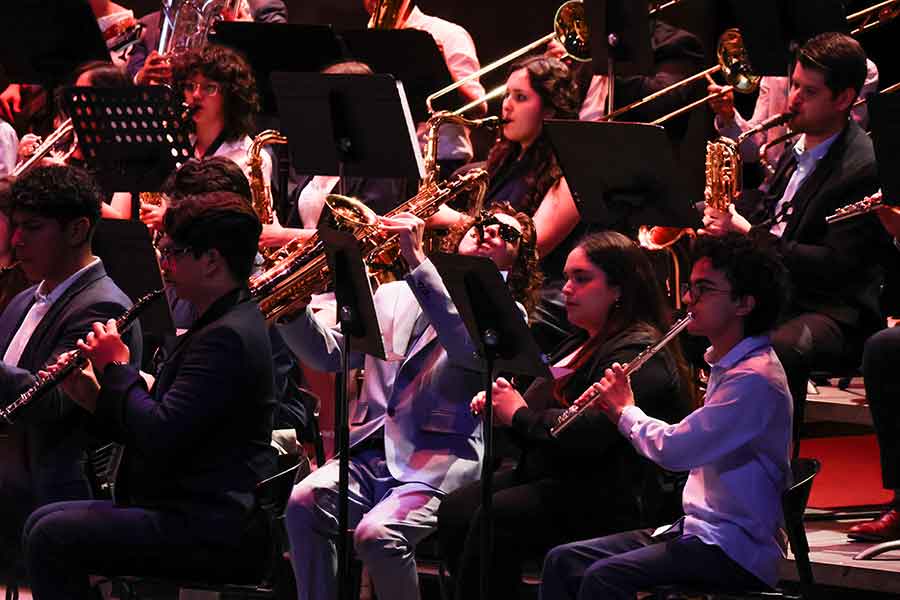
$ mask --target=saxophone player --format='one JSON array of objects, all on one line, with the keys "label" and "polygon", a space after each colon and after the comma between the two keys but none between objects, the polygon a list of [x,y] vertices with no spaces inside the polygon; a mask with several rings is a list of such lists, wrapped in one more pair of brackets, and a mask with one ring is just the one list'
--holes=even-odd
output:
[{"label": "saxophone player", "polygon": [[784,269],[771,254],[739,235],[720,238],[701,238],[697,246],[695,262],[683,298],[693,316],[688,332],[709,338],[711,345],[704,356],[711,369],[704,405],[673,425],[645,414],[636,404],[630,383],[619,363],[606,370],[604,378],[588,390],[600,391],[599,407],[639,454],[669,470],[691,470],[683,494],[684,517],[671,526],[627,532],[559,546],[549,553],[544,563],[541,597],[548,600],[603,598],[630,600],[640,591],[664,585],[681,584],[727,590],[770,590],[778,580],[777,567],[783,551],[778,541],[782,518],[781,495],[790,480],[791,401],[785,374],[766,334],[774,325],[784,297]]},{"label": "saxophone player", "polygon": [[[445,495],[478,477],[482,447],[481,423],[469,412],[468,399],[482,387],[479,360],[473,359],[474,345],[433,264],[424,255],[422,245],[424,222],[408,212],[382,221],[385,232],[399,234],[401,253],[412,269],[405,279],[380,286],[374,296],[389,361],[365,356],[365,379],[360,397],[351,413],[349,525],[355,528],[354,547],[373,578],[378,597],[415,600],[419,594],[414,555],[414,546],[436,528],[438,506]],[[334,597],[336,570],[333,536],[337,525],[338,461],[332,460],[295,485],[285,513],[299,600],[329,600]],[[455,236],[460,254],[490,257],[501,271],[508,271],[507,281],[514,296],[522,302],[535,288],[535,230],[527,215],[497,208],[493,213],[496,222],[482,228],[460,229]],[[297,320],[278,326],[283,338],[300,359],[320,370],[339,370],[338,329],[327,329],[309,308]],[[363,357],[356,355],[352,362],[361,365]]]},{"label": "saxophone player", "polygon": [[882,272],[878,257],[886,249],[888,239],[873,215],[829,225],[824,220],[835,210],[877,189],[875,158],[871,141],[849,114],[866,77],[866,56],[858,42],[842,33],[823,33],[809,40],[798,53],[787,106],[793,116],[788,124],[802,135],[793,148],[782,155],[771,183],[756,190],[745,191],[737,202],[724,211],[707,206],[702,233],[716,236],[735,231],[750,236],[759,244],[771,246],[780,253],[793,281],[792,298],[781,321],[772,333],[772,343],[788,375],[795,406],[795,425],[799,434],[809,374],[812,369],[832,369],[859,364],[863,341],[882,325],[877,293]]}]

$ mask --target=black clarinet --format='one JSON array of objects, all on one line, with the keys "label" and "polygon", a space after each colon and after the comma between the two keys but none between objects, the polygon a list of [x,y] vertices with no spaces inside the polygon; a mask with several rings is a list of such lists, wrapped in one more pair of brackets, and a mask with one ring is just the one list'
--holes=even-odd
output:
[{"label": "black clarinet", "polygon": [[[60,383],[63,379],[77,368],[83,367],[88,360],[80,349],[69,354],[65,361],[56,372],[45,377],[37,376],[36,381],[14,401],[0,411],[0,418],[11,424],[13,420],[13,415],[16,411],[42,397]],[[116,321],[117,331],[122,332],[126,331],[145,308],[154,300],[164,294],[164,289],[158,289],[143,296],[130,308],[125,311]],[[42,370],[47,370],[54,365],[49,365]]]}]

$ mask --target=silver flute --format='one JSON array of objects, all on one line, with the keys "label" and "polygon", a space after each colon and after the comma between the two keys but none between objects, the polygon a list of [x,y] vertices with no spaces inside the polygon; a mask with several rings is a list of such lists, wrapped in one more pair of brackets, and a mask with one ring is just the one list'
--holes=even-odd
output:
[{"label": "silver flute", "polygon": [[[624,373],[626,377],[638,370],[682,331],[694,319],[693,314],[689,312],[674,324],[668,332],[658,341],[644,350],[624,366]],[[587,410],[600,396],[601,392],[592,388],[587,393],[582,395],[578,402],[574,403],[561,414],[550,431],[551,436],[556,437],[561,433]]]},{"label": "silver flute", "polygon": [[849,204],[838,209],[832,214],[826,217],[826,223],[830,224],[863,215],[874,211],[883,206],[883,199],[881,189],[878,192],[857,202]]}]

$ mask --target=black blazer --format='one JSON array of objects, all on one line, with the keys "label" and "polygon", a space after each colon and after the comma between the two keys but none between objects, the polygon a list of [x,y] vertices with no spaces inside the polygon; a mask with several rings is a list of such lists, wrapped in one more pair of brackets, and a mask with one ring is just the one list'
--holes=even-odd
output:
[{"label": "black blazer", "polygon": [[218,299],[180,339],[161,367],[153,387],[149,392],[136,369],[112,364],[103,372],[95,420],[112,438],[126,446],[116,485],[117,503],[181,512],[189,516],[200,542],[237,544],[254,504],[253,495],[255,484],[274,473],[274,457],[270,442],[274,407],[272,353],[265,320],[246,289],[239,289]]},{"label": "black blazer", "polygon": [[[75,349],[77,340],[90,332],[92,323],[118,317],[131,305],[131,301],[106,274],[102,263],[97,263],[76,280],[52,306],[32,335],[16,368],[0,362],[0,401],[5,407],[33,383],[35,373],[64,352]],[[36,501],[40,504],[58,500],[89,497],[90,491],[82,466],[86,448],[91,440],[85,431],[86,413],[74,403],[57,387],[35,404],[23,409],[18,416],[19,426],[25,426],[28,452],[28,469],[32,478],[31,485]],[[0,358],[4,353],[34,301],[36,285],[16,295],[0,318]],[[136,323],[124,337],[130,350],[132,364],[139,365],[141,361],[142,341],[140,326]]]},{"label": "black blazer", "polygon": [[[139,20],[143,27],[140,38],[132,47],[126,67],[128,74],[133,78],[143,66],[149,53],[157,49],[161,32],[159,11],[155,11],[146,15]],[[256,22],[271,23],[288,23],[288,12],[283,0],[249,0],[252,15]]]},{"label": "black blazer", "polygon": [[[789,271],[793,288],[789,310],[791,314],[810,311],[825,314],[861,336],[866,336],[883,326],[879,304],[879,295],[884,273],[879,260],[891,249],[889,238],[873,214],[827,225],[824,219],[838,208],[874,192],[878,186],[875,158],[871,141],[855,121],[851,120],[800,187],[793,198],[794,211],[788,218],[786,229],[780,238],[769,233],[771,212],[781,196],[759,191],[744,192],[736,208],[753,223],[752,236],[777,250]],[[791,152],[785,152],[778,164],[769,190],[783,190],[786,183]]]}]

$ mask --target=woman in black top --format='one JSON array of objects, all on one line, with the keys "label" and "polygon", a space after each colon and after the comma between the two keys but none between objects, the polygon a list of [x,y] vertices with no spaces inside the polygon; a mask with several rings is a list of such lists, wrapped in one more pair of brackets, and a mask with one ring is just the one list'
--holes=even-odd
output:
[{"label": "woman in black top", "polygon": [[[493,392],[495,424],[506,428],[523,452],[515,469],[498,471],[494,479],[494,546],[491,575],[493,590],[517,590],[523,559],[540,556],[555,544],[592,534],[615,532],[656,520],[663,497],[662,472],[639,457],[598,409],[589,409],[556,439],[548,432],[563,411],[615,361],[624,364],[662,336],[669,326],[666,304],[648,259],[634,242],[615,232],[599,232],[584,239],[567,255],[564,292],[568,318],[580,330],[561,345],[552,359],[556,380],[535,380],[522,397],[503,377],[496,381]],[[441,503],[438,533],[442,555],[455,578],[457,598],[477,597],[480,559],[480,483],[476,483],[454,492]],[[631,377],[638,405],[657,418],[681,418],[691,410],[691,388],[684,361],[676,344],[671,344]],[[473,398],[473,410],[484,406],[484,393]]]}]

